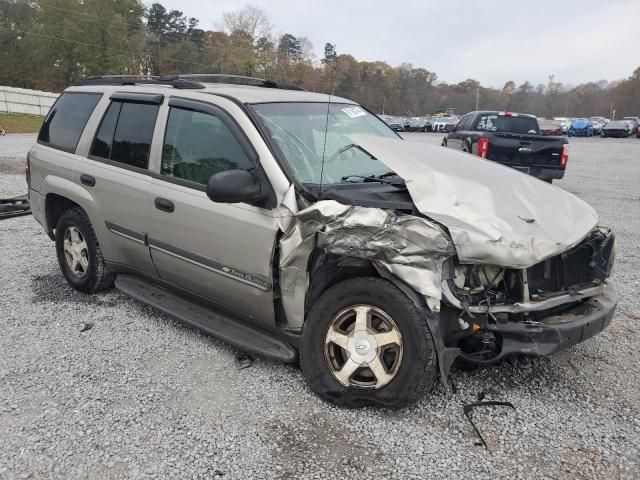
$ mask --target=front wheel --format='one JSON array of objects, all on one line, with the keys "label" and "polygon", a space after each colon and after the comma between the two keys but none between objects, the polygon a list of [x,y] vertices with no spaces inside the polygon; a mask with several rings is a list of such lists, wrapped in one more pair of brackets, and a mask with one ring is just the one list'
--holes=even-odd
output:
[{"label": "front wheel", "polygon": [[303,330],[300,357],[302,370],[311,389],[324,400],[344,407],[357,407],[374,404],[395,408],[400,408],[415,402],[432,389],[437,375],[435,347],[423,312],[399,289],[388,281],[377,278],[356,278],[343,281],[329,288],[316,302],[307,316]]}]

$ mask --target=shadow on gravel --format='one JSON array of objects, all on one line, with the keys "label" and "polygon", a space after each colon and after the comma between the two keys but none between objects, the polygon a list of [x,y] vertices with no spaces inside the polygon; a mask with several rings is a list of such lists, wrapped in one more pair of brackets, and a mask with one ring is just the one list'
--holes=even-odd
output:
[{"label": "shadow on gravel", "polygon": [[100,295],[92,295],[79,292],[69,287],[64,278],[60,273],[51,273],[47,274],[32,276],[31,284],[33,295],[32,301],[35,303],[44,303],[65,301],[88,305],[102,306],[107,307],[115,307],[118,303],[116,299],[103,300]]}]

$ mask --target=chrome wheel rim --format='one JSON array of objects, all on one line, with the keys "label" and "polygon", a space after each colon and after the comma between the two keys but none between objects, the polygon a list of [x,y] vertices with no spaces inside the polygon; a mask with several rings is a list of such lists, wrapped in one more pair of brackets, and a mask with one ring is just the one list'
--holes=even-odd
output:
[{"label": "chrome wheel rim", "polygon": [[335,379],[345,386],[378,389],[388,384],[397,375],[402,361],[403,345],[401,334],[394,320],[382,310],[371,305],[355,305],[340,311],[331,321],[325,336],[324,347],[325,359],[328,367]]},{"label": "chrome wheel rim", "polygon": [[63,244],[64,255],[68,267],[71,272],[78,277],[81,278],[85,276],[89,268],[88,249],[86,241],[80,231],[74,226],[70,226],[64,231]]}]

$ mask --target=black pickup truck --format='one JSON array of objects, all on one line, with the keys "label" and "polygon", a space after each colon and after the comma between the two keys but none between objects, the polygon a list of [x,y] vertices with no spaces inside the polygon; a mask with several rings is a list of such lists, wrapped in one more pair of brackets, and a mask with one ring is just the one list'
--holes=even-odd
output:
[{"label": "black pickup truck", "polygon": [[568,159],[568,141],[562,136],[545,136],[541,135],[537,118],[531,115],[508,112],[486,111],[470,112],[461,118],[454,128],[443,140],[442,146],[461,150],[524,172],[551,183],[553,179],[559,179],[563,177]]}]

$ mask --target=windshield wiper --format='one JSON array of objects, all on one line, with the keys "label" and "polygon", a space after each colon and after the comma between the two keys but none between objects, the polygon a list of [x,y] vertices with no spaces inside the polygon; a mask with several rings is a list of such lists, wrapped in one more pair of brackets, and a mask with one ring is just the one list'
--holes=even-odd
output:
[{"label": "windshield wiper", "polygon": [[393,171],[390,171],[383,174],[376,176],[376,178],[384,178],[388,177],[397,176],[402,180],[397,173]]},{"label": "windshield wiper", "polygon": [[387,184],[392,184],[392,182],[384,178],[380,178],[373,175],[368,176],[360,175],[347,175],[341,178],[342,181],[347,181],[350,179],[360,179],[364,182],[375,182]]},{"label": "windshield wiper", "polygon": [[355,144],[356,143],[351,143],[341,148],[335,155],[339,155],[351,149],[352,148],[356,148],[358,149],[368,156],[373,160],[377,159],[371,154],[359,145]]},{"label": "windshield wiper", "polygon": [[384,177],[396,176],[398,175],[394,172],[391,171],[386,173],[378,175],[371,175],[367,176],[363,175],[348,175],[341,178],[342,181],[347,181],[352,178],[355,179],[360,179],[364,182],[377,182],[390,185],[404,185],[405,183],[403,179],[398,176],[398,180],[390,180]]}]

